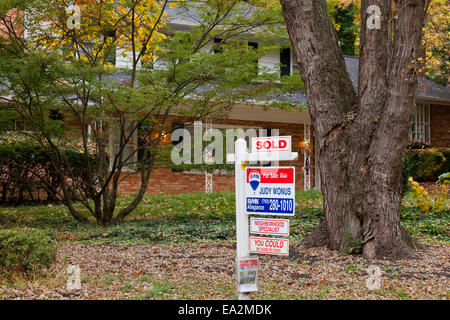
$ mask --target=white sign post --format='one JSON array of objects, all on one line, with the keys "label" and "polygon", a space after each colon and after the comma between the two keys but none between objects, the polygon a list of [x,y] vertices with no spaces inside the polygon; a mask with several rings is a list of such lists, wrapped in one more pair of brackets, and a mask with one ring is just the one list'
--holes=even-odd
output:
[{"label": "white sign post", "polygon": [[[267,138],[254,138],[252,144],[257,146],[259,140],[262,143],[258,144],[264,148],[264,152],[258,152],[258,150],[254,150],[250,153],[247,152],[247,144],[245,140],[241,138],[237,139],[235,143],[235,154],[227,154],[227,162],[235,162],[235,182],[236,204],[236,233],[237,251],[236,255],[237,261],[250,256],[249,239],[249,227],[248,216],[246,213],[246,167],[245,163],[249,161],[280,161],[284,160],[289,161],[297,159],[298,153],[294,152],[290,152],[291,148],[291,141],[290,137],[272,137],[270,143],[262,141],[267,141]],[[238,284],[238,300],[250,300],[250,292],[240,292]]]}]

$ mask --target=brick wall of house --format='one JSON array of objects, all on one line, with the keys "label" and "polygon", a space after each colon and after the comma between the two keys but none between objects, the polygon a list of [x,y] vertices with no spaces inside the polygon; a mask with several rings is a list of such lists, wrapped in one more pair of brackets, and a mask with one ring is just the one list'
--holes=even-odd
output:
[{"label": "brick wall of house", "polygon": [[433,104],[430,106],[431,136],[431,145],[434,147],[446,148],[450,148],[450,106],[442,105],[437,105]]},{"label": "brick wall of house", "polygon": [[[154,194],[163,193],[168,194],[202,192],[205,190],[205,177],[204,173],[176,172],[167,167],[158,167],[153,170],[147,190],[147,194]],[[303,189],[304,184],[303,157],[303,150],[300,149],[300,143],[304,138],[304,129],[303,124],[293,124],[269,122],[256,122],[227,120],[215,123],[231,125],[238,127],[243,126],[259,127],[264,128],[279,129],[279,135],[292,135],[292,152],[299,152],[299,159],[290,163],[285,161],[279,163],[282,166],[296,166],[296,186],[298,190]],[[230,174],[213,174],[213,191],[234,191],[234,175]],[[135,193],[139,190],[140,184],[140,176],[136,174],[128,177],[119,185],[119,193],[124,194]],[[314,152],[311,155],[311,187],[314,187]],[[314,142],[313,133],[311,129],[311,145],[314,149]]]}]

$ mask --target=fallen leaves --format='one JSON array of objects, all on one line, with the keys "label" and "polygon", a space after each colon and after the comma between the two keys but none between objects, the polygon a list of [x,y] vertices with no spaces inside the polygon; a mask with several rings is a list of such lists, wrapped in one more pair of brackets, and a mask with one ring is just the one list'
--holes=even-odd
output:
[{"label": "fallen leaves", "polygon": [[[13,285],[2,284],[0,280],[0,299],[183,299],[236,299],[235,245],[227,240],[196,245],[169,246],[155,245],[136,245],[128,246],[116,243],[104,245],[80,244],[67,244],[60,247],[56,263],[52,267],[48,278],[37,280],[23,280]],[[252,296],[257,299],[401,299],[405,298],[418,299],[447,299],[450,285],[449,271],[450,263],[448,254],[450,245],[443,243],[428,245],[418,252],[416,259],[395,261],[385,260],[378,260],[370,262],[382,268],[382,288],[375,291],[368,290],[366,286],[368,262],[357,256],[348,256],[323,248],[313,248],[300,251],[296,257],[279,257],[259,254],[260,267],[258,276],[259,291]],[[67,277],[67,265],[79,265],[81,269],[82,290],[68,291],[66,283]],[[347,273],[349,266],[362,266],[353,268],[352,275]]]}]

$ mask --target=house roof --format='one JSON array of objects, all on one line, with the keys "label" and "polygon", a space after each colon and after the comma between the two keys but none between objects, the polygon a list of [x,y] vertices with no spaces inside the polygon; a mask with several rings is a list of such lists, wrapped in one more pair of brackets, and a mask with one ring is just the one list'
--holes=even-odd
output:
[{"label": "house roof", "polygon": [[[416,98],[422,100],[429,100],[439,102],[450,103],[450,87],[445,87],[429,80],[423,77],[419,77],[416,93]],[[346,56],[345,59],[346,68],[356,93],[358,88],[359,58]],[[307,99],[306,95],[299,91],[291,94],[286,93],[282,94],[275,94],[270,97],[276,100],[276,101],[303,104],[307,103]]]},{"label": "house roof", "polygon": [[[445,87],[429,80],[424,77],[419,77],[418,82],[416,93],[416,98],[435,100],[444,100],[450,103],[450,87]],[[356,92],[358,88],[359,58],[355,57],[350,57],[346,56],[345,58],[346,68],[352,82]]]},{"label": "house roof", "polygon": [[[424,77],[419,77],[416,93],[416,98],[423,100],[441,101],[446,103],[450,103],[450,86],[445,87],[429,80]],[[186,8],[176,7],[167,9],[167,13],[169,18],[169,23],[176,24],[196,25],[201,18],[197,10],[192,7]],[[354,57],[346,56],[345,59],[346,68],[354,88],[357,92],[358,87],[359,57]],[[299,92],[280,94],[275,94],[271,95],[272,99],[286,102],[303,104],[307,103],[306,95],[299,91]],[[249,10],[248,14],[251,14],[252,6],[247,4]]]}]

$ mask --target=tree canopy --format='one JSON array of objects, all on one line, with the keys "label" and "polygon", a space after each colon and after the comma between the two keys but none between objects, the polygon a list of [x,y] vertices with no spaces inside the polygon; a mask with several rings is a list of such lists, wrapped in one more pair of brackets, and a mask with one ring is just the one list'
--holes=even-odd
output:
[{"label": "tree canopy", "polygon": [[[31,131],[29,135],[51,154],[51,164],[58,171],[61,187],[55,190],[77,220],[85,221],[86,217],[72,203],[78,199],[95,218],[98,224],[107,224],[122,220],[138,205],[146,191],[151,173],[166,134],[176,128],[169,122],[190,123],[203,117],[216,118],[224,117],[235,105],[247,100],[265,98],[279,75],[265,68],[255,68],[255,61],[268,51],[280,47],[261,35],[275,34],[280,27],[280,16],[267,8],[250,8],[246,2],[213,0],[193,2],[161,0],[108,0],[74,1],[80,10],[79,25],[72,20],[74,9],[65,0],[23,0],[15,3],[15,7],[27,13],[21,21],[27,32],[26,38],[17,34],[7,10],[1,11],[0,20],[9,35],[0,39],[0,84],[2,88],[2,102],[16,113],[12,115],[26,122]],[[120,183],[131,175],[139,175],[139,193],[123,208],[115,208]],[[167,10],[174,6],[188,16],[194,9],[196,21],[189,30],[175,30],[167,22]],[[63,149],[68,145],[77,145],[82,155],[75,167]],[[246,43],[256,38],[261,45],[256,49]],[[145,138],[135,142],[139,131]],[[55,109],[62,117],[54,117]],[[113,64],[120,58],[123,64]],[[81,167],[84,172],[76,175]]]}]

